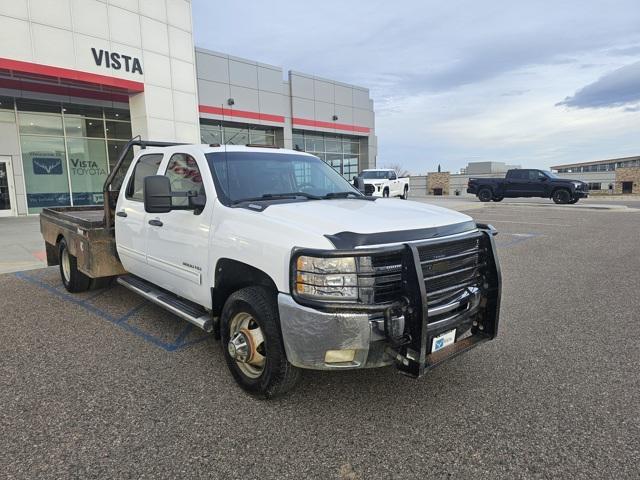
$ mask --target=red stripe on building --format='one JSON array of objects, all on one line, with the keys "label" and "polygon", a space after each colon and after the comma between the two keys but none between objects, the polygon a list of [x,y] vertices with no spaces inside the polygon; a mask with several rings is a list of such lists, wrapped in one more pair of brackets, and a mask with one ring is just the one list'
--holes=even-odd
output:
[{"label": "red stripe on building", "polygon": [[294,117],[292,120],[293,125],[310,126],[310,127],[342,130],[346,131],[362,133],[369,133],[371,128],[362,126],[345,124],[321,121]]},{"label": "red stripe on building", "polygon": [[144,83],[125,79],[64,68],[45,65],[3,58],[0,58],[0,68],[10,70],[17,72],[48,76],[49,77],[69,79],[96,85],[107,86],[122,89],[132,93],[140,92],[144,91]]},{"label": "red stripe on building", "polygon": [[280,123],[284,123],[284,116],[247,111],[204,105],[199,105],[199,112],[217,115],[251,119],[256,120]]},{"label": "red stripe on building", "polygon": [[128,95],[124,95],[121,93],[102,91],[90,90],[60,85],[38,83],[21,80],[0,78],[0,88],[4,88],[17,90],[28,91],[75,97],[117,102],[128,103],[129,99]]}]

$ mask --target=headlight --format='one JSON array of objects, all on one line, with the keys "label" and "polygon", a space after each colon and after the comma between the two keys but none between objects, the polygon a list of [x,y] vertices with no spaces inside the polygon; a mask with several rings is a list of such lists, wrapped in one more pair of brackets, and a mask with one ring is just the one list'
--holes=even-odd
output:
[{"label": "headlight", "polygon": [[358,301],[358,278],[355,257],[338,257],[328,258],[305,256],[297,257],[295,268],[295,277],[294,290],[299,296],[319,300]]},{"label": "headlight", "polygon": [[582,183],[580,182],[572,182],[574,186],[576,189],[580,189],[582,185]]}]

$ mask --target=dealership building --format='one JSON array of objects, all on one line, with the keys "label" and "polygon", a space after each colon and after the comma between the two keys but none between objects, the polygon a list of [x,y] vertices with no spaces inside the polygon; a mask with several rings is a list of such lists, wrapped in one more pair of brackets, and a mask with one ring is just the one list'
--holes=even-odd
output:
[{"label": "dealership building", "polygon": [[38,213],[43,207],[98,204],[102,202],[102,185],[128,139],[139,134],[144,139],[193,143],[264,144],[304,150],[319,156],[347,179],[361,170],[375,165],[377,151],[373,105],[368,89],[283,68],[194,47],[190,0],[14,0],[0,2],[0,217]]}]

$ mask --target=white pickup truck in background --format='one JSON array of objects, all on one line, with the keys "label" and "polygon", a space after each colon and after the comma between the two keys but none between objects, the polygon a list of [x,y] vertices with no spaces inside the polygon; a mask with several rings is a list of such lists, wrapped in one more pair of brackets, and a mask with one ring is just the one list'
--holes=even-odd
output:
[{"label": "white pickup truck in background", "polygon": [[364,192],[366,196],[383,197],[399,197],[407,200],[410,188],[408,177],[399,177],[394,169],[365,169],[358,175],[364,182]]},{"label": "white pickup truck in background", "polygon": [[[268,398],[288,391],[295,383],[302,369],[342,370],[393,365],[404,374],[417,378],[433,367],[497,336],[501,281],[492,228],[458,212],[421,203],[382,201],[363,195],[318,157],[298,151],[248,146],[184,145],[134,139],[128,143],[104,185],[104,206],[45,208],[40,218],[49,265],[60,265],[61,280],[69,292],[82,292],[117,278],[117,283],[219,338],[231,374],[243,389]],[[125,159],[134,146],[140,148],[125,173]]]}]

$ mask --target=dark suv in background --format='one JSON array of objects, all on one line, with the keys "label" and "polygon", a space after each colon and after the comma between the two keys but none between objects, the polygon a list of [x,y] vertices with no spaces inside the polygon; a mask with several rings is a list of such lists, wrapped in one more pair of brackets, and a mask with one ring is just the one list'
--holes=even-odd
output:
[{"label": "dark suv in background", "polygon": [[561,178],[548,171],[533,169],[513,169],[508,171],[505,178],[469,178],[467,192],[476,195],[480,201],[487,202],[492,200],[498,202],[506,198],[529,197],[550,198],[557,204],[576,204],[579,199],[588,197],[588,186],[585,182]]}]

